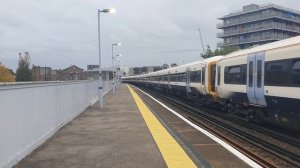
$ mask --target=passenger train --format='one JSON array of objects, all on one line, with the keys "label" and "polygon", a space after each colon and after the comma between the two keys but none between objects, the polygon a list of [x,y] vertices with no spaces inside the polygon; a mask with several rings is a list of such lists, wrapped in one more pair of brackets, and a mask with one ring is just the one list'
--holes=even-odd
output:
[{"label": "passenger train", "polygon": [[217,56],[199,61],[150,73],[135,76],[125,77],[121,80],[125,82],[148,87],[158,90],[167,92],[174,95],[187,98],[192,101],[200,105],[215,104],[221,105],[230,114],[234,114],[259,122],[266,122],[295,128],[299,130],[300,124],[300,36],[234,52],[224,56]]}]

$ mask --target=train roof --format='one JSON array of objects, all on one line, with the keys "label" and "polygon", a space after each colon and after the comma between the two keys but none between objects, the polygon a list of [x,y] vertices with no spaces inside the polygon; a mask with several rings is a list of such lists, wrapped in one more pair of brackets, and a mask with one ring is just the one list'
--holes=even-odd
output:
[{"label": "train roof", "polygon": [[296,36],[296,37],[289,38],[287,39],[274,42],[270,43],[255,47],[247,49],[236,51],[232,53],[225,55],[223,59],[232,58],[230,57],[235,57],[243,55],[246,55],[251,53],[255,53],[263,51],[272,50],[272,49],[281,48],[294,45],[300,44],[300,36]]},{"label": "train roof", "polygon": [[216,61],[224,57],[222,56],[216,56],[209,58],[197,61],[196,61],[189,63],[170,68],[157,71],[153,72],[151,72],[143,75],[149,76],[147,75],[160,74],[166,74],[170,71],[183,69],[187,69],[185,68],[187,67],[199,64],[205,64],[212,61]]},{"label": "train roof", "polygon": [[175,71],[183,68],[186,69],[185,67],[187,67],[199,64],[204,64],[208,63],[212,61],[216,61],[221,59],[225,56],[215,56],[210,58],[209,58],[197,61],[196,61],[189,63],[170,68],[157,71],[144,74],[135,75],[126,77],[128,78],[141,77],[145,77],[150,76],[156,74],[166,74],[170,71],[175,70]]}]

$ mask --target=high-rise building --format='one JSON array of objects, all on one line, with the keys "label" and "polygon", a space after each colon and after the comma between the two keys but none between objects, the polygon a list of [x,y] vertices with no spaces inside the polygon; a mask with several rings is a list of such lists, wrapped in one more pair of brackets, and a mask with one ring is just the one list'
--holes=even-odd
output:
[{"label": "high-rise building", "polygon": [[250,47],[254,45],[259,45],[284,39],[299,35],[300,35],[300,12],[298,11],[273,4],[258,5],[254,4],[249,4],[251,5],[244,6],[242,10],[229,13],[230,14],[226,15],[218,19],[222,20],[222,23],[218,24],[216,28],[223,30],[223,32],[217,34],[217,37],[223,39],[223,41],[218,43],[218,47],[229,46],[237,46],[242,49]]}]

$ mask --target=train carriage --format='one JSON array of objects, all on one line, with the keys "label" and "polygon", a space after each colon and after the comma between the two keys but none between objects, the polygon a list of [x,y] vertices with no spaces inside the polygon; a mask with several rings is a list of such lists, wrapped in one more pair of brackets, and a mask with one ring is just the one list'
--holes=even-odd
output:
[{"label": "train carriage", "polygon": [[296,128],[300,128],[300,45],[300,36],[243,50],[234,52],[225,56],[217,56],[199,61],[151,73],[131,77],[123,78],[125,81],[149,87],[170,93],[181,97],[185,97],[196,103],[204,104],[217,103],[221,105],[230,113],[236,114],[252,120],[260,121],[264,121]]},{"label": "train carriage", "polygon": [[[299,127],[300,111],[300,43],[300,37],[295,37],[289,39],[267,44],[249,49],[235,52],[226,56],[218,62],[217,67],[219,74],[219,81],[216,85],[219,97],[224,100],[228,100],[227,105],[231,111],[237,108],[235,111],[242,112],[253,115],[258,119],[262,119],[270,122],[284,124]],[[245,107],[249,107],[250,111],[244,111]]]}]

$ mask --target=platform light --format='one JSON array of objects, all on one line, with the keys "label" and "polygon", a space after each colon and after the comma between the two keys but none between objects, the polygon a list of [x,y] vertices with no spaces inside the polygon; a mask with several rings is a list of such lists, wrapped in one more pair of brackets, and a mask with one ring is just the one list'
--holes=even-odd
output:
[{"label": "platform light", "polygon": [[117,46],[121,46],[121,43],[115,43],[111,45]]},{"label": "platform light", "polygon": [[115,76],[115,61],[118,56],[119,55],[114,55],[114,46],[119,46],[122,44],[120,43],[113,43],[112,46],[112,66],[113,80],[113,87],[112,85],[113,94],[115,94],[116,85]]},{"label": "platform light", "polygon": [[109,8],[111,9],[104,9],[101,11],[100,9],[100,12],[107,13],[115,13],[117,11],[113,8]]},{"label": "platform light", "polygon": [[100,26],[100,14],[103,13],[115,13],[116,11],[116,10],[112,8],[110,9],[104,9],[102,10],[98,9],[98,36],[99,58],[99,88],[98,86],[99,92],[99,105],[100,109],[103,109],[103,84],[102,77],[101,56],[101,37],[100,33],[101,35]]}]

